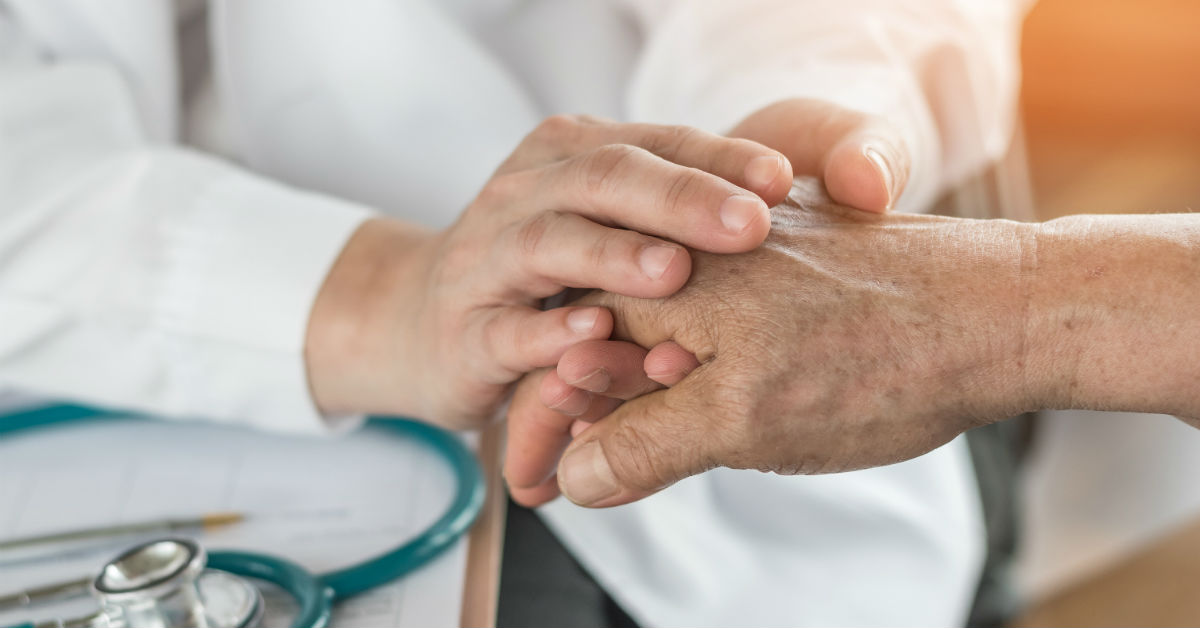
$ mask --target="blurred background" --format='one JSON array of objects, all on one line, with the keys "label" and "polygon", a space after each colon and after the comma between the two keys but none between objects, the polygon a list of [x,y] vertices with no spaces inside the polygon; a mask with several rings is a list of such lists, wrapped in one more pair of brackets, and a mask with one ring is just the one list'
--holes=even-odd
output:
[{"label": "blurred background", "polygon": [[[1024,69],[1023,108],[1027,148],[1038,218],[1047,219],[1074,213],[1181,212],[1200,208],[1200,2],[1185,0],[1040,0],[1025,23],[1022,51]],[[1167,417],[1073,412],[1068,416],[1043,418],[1024,485],[1028,493],[1018,579],[1032,603],[1018,623],[1025,626],[1200,625],[1200,434]]]},{"label": "blurred background", "polygon": [[1048,218],[1071,213],[1101,213],[1200,209],[1200,3],[1193,0],[1042,0],[1034,6],[1025,24],[1022,57],[1024,68],[1023,105],[1035,193],[1041,217]]}]

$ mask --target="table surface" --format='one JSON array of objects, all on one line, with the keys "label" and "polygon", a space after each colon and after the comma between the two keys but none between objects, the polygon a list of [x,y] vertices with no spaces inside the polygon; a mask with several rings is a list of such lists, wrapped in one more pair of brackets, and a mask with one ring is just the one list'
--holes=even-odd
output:
[{"label": "table surface", "polygon": [[1196,593],[1200,584],[1200,521],[1194,521],[1164,536],[1111,567],[1047,599],[1035,602],[1015,624],[1022,627],[1060,626],[1194,626],[1200,624],[1200,596]]}]

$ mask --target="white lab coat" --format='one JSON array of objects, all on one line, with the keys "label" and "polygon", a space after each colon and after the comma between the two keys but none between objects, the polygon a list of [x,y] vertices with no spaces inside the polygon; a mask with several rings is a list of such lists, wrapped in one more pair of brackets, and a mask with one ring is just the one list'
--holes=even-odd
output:
[{"label": "white lab coat", "polygon": [[[906,136],[915,164],[901,208],[921,209],[944,187],[1001,152],[1009,135],[1016,81],[1017,6],[1007,2],[960,0],[902,3],[889,0],[660,2],[356,0],[212,0],[205,37],[203,4],[154,0],[0,0],[0,384],[24,394],[287,430],[328,429],[309,398],[301,352],[308,310],[325,274],[349,235],[374,210],[438,226],[448,224],[522,135],[543,115],[569,110],[635,120],[692,124],[719,132],[760,106],[788,96],[820,97],[888,116]],[[982,556],[982,529],[968,453],[960,439],[920,459],[882,469],[811,479],[722,470],[693,478],[642,503],[599,513],[558,502],[542,511],[561,539],[636,619],[647,625],[955,625],[966,616]]]}]

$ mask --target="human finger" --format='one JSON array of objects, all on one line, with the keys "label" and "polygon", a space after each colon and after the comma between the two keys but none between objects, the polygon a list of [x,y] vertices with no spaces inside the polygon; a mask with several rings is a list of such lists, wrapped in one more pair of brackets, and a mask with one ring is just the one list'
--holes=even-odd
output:
[{"label": "human finger", "polygon": [[[651,348],[647,353],[643,362],[643,371],[649,379],[668,387],[677,384],[701,364],[693,353],[672,341],[666,341]],[[570,348],[564,356],[571,351]]]},{"label": "human finger", "polygon": [[843,204],[869,211],[883,212],[892,208],[907,183],[911,161],[905,142],[887,120],[824,101],[807,99],[792,99],[775,103],[750,115],[732,131],[731,135],[751,139],[781,151],[789,160],[796,175],[813,175],[821,177],[831,198]]},{"label": "human finger", "polygon": [[520,207],[527,212],[554,209],[581,214],[603,224],[612,224],[643,233],[661,236],[691,247],[714,253],[737,253],[754,249],[764,240],[770,228],[769,208],[762,198],[708,172],[667,161],[639,147],[627,144],[609,144],[544,168],[536,202],[526,199]]},{"label": "human finger", "polygon": [[574,419],[576,423],[582,422],[587,423],[598,420],[609,414],[620,405],[621,399],[580,389],[563,381],[553,370],[543,378],[539,392],[539,397],[543,404]]},{"label": "human finger", "polygon": [[502,173],[542,166],[610,144],[625,144],[640,147],[667,161],[708,172],[759,196],[770,206],[782,202],[791,187],[792,168],[786,157],[774,149],[746,139],[725,137],[687,126],[631,123],[622,123],[586,116],[558,115],[547,118],[528,136],[501,169]]},{"label": "human finger", "polygon": [[516,386],[507,414],[507,431],[504,476],[515,497],[516,491],[536,488],[553,477],[560,455],[570,441],[569,429],[575,419],[547,407],[539,398],[539,390],[543,379],[554,371],[543,369],[527,375]]},{"label": "human finger", "polygon": [[591,341],[583,341],[573,345],[564,352],[557,364],[556,373],[563,382],[580,390],[624,400],[632,399],[660,388],[659,384],[647,377],[643,364],[648,352],[640,346],[629,342],[598,339]]},{"label": "human finger", "polygon": [[490,309],[480,328],[479,355],[485,356],[489,368],[485,369],[494,383],[506,383],[523,373],[556,364],[568,349],[579,342],[592,339],[606,338],[611,332],[613,323],[611,314],[607,309],[598,307],[565,307],[542,311],[524,305]]},{"label": "human finger", "polygon": [[711,407],[705,407],[702,395],[692,379],[676,387],[656,392],[625,403],[602,421],[596,422],[567,447],[558,467],[559,490],[578,506],[607,507],[633,502],[648,496],[685,477],[702,472],[717,466],[722,435],[709,433],[709,426],[723,421],[710,421]]},{"label": "human finger", "polygon": [[565,287],[594,288],[634,297],[657,298],[673,294],[686,282],[691,270],[691,259],[686,249],[676,244],[628,230],[610,228],[573,213],[548,211],[532,215],[501,234],[492,254],[490,266],[497,271],[490,275],[488,282],[527,297],[542,298],[558,293]]},{"label": "human finger", "polygon": [[551,476],[537,486],[524,488],[509,486],[509,494],[517,503],[528,508],[534,508],[554,500],[560,495],[556,477]]},{"label": "human finger", "polygon": [[548,501],[557,495],[557,487],[552,491],[546,488],[547,483],[556,486],[555,473],[561,454],[570,442],[580,421],[594,421],[612,412],[622,402],[597,395],[591,397],[588,408],[578,416],[569,416],[548,407],[538,393],[547,379],[559,380],[552,370],[544,369],[526,376],[517,386],[508,409],[506,449],[504,476],[514,498],[520,503],[529,506],[538,504],[541,495]]}]

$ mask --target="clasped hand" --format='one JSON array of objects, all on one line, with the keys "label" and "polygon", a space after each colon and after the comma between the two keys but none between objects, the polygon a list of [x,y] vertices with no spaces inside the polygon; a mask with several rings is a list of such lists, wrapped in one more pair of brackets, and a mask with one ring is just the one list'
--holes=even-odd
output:
[{"label": "clasped hand", "polygon": [[520,384],[510,410],[506,476],[517,500],[533,505],[553,499],[560,488],[572,501],[589,506],[610,506],[638,500],[687,476],[719,466],[792,474],[834,472],[898,462],[931,450],[973,426],[1018,413],[1036,405],[1032,391],[1012,389],[1023,375],[1026,289],[1023,264],[1037,227],[1006,221],[975,221],[922,215],[876,214],[849,209],[831,202],[818,182],[800,179],[786,202],[773,209],[773,228],[764,246],[738,255],[694,254],[692,278],[682,290],[664,299],[629,298],[596,291],[578,302],[608,306],[615,316],[614,340],[585,342],[566,352],[554,371],[532,375]]},{"label": "clasped hand", "polygon": [[689,277],[691,261],[685,246],[718,254],[753,250],[770,229],[768,207],[785,197],[792,176],[789,162],[779,153],[753,141],[722,137],[686,127],[615,123],[583,117],[559,116],[547,119],[520,144],[451,227],[434,234],[386,218],[371,219],[356,232],[333,267],[313,307],[306,350],[312,394],[324,413],[376,413],[415,416],[450,428],[478,428],[490,421],[516,381],[528,371],[557,363],[567,348],[583,340],[608,338],[613,320],[603,307],[579,305],[542,311],[540,301],[569,287],[598,289],[633,297],[663,297],[676,291]]}]

